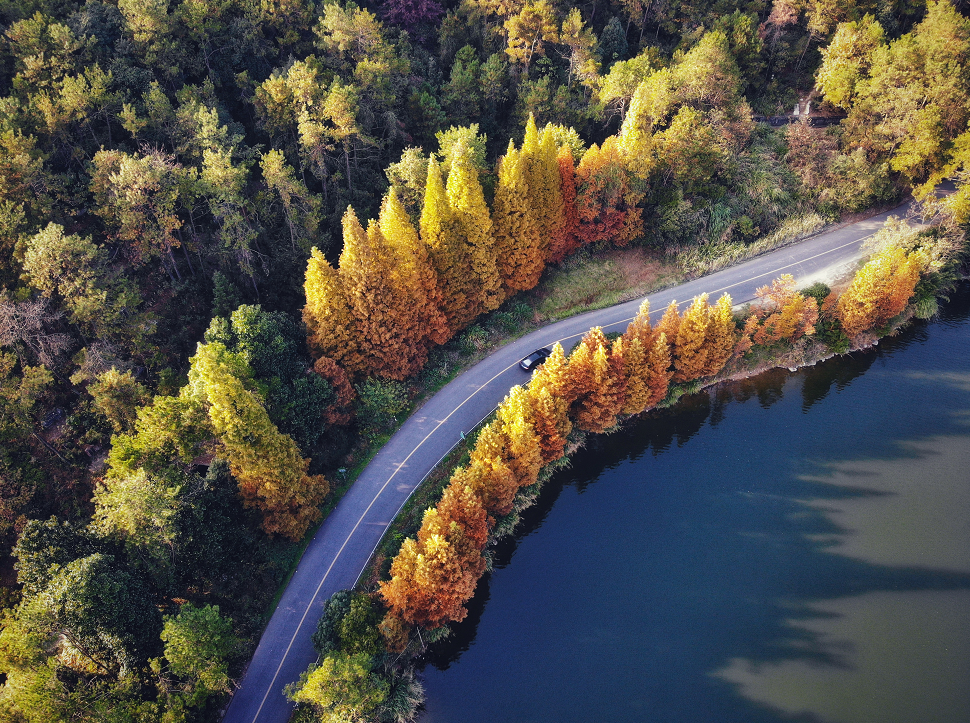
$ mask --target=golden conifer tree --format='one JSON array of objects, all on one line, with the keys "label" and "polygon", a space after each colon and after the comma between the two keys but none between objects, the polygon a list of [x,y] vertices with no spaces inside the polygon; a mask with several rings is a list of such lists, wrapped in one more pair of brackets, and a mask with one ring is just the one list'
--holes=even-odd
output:
[{"label": "golden conifer tree", "polygon": [[[533,426],[537,435],[543,464],[547,464],[563,457],[567,438],[571,424],[568,418],[568,407],[563,399],[552,397],[548,387],[541,386],[534,390],[530,387],[529,391],[531,404],[533,412]],[[566,433],[562,434],[565,427]]]},{"label": "golden conifer tree", "polygon": [[646,355],[646,350],[651,345],[656,334],[653,329],[649,318],[650,310],[649,300],[644,299],[640,306],[636,315],[633,320],[629,323],[623,337],[628,345],[635,339],[640,341],[641,347]]},{"label": "golden conifer tree", "polygon": [[540,441],[533,427],[531,403],[528,393],[524,387],[517,385],[510,390],[508,395],[499,406],[496,417],[508,441],[508,463],[520,488],[534,484],[542,467],[542,459]]},{"label": "golden conifer tree", "polygon": [[315,357],[329,357],[352,373],[365,369],[364,359],[359,351],[360,332],[357,328],[338,273],[329,263],[318,249],[313,248],[306,271],[305,290],[307,302],[303,310],[303,318],[308,330],[308,343]]},{"label": "golden conifer tree", "polygon": [[449,331],[447,318],[441,309],[443,301],[437,273],[427,247],[419,238],[403,205],[398,198],[393,185],[383,200],[380,216],[380,229],[396,261],[396,272],[403,287],[410,290],[414,307],[420,314],[423,336],[428,344],[443,344],[449,339]]},{"label": "golden conifer tree", "polygon": [[465,324],[480,313],[491,311],[497,308],[503,302],[502,283],[496,265],[496,258],[490,213],[484,199],[483,191],[476,168],[470,157],[470,151],[466,146],[456,149],[446,188],[449,205],[468,246],[468,252],[479,292],[477,299],[469,298]]},{"label": "golden conifer tree", "polygon": [[462,534],[452,536],[452,544],[456,553],[470,561],[480,556],[488,537],[488,528],[487,515],[478,496],[468,487],[452,480],[444,491],[441,499],[436,506],[433,514],[427,514],[418,535],[419,542],[423,542],[433,535],[447,535],[454,524],[461,528]]},{"label": "golden conifer tree", "polygon": [[692,381],[704,375],[708,349],[706,345],[709,310],[707,294],[700,294],[683,314],[676,339],[674,358],[675,373],[673,379],[678,382]]},{"label": "golden conifer tree", "polygon": [[[486,435],[486,439],[467,467],[460,467],[453,472],[452,483],[464,485],[474,492],[484,509],[491,515],[503,515],[511,511],[513,499],[518,489],[517,481],[512,471],[500,455],[504,454],[504,441],[501,436]],[[493,428],[490,434],[496,434]]]},{"label": "golden conifer tree", "polygon": [[523,159],[510,140],[506,155],[499,162],[498,184],[495,191],[493,220],[493,230],[497,268],[502,280],[505,295],[510,296],[518,291],[531,289],[537,284],[544,267],[545,258],[540,242],[539,230],[532,210],[536,203],[527,184]]},{"label": "golden conifer tree", "polygon": [[560,237],[565,224],[564,209],[555,132],[551,125],[547,125],[543,133],[539,135],[533,118],[530,114],[522,150],[526,176],[530,192],[541,245],[542,257],[547,258],[552,241]]},{"label": "golden conifer tree", "polygon": [[663,334],[668,342],[672,357],[681,322],[678,305],[676,301],[671,301],[663,315],[655,330],[657,334]]},{"label": "golden conifer tree", "polygon": [[426,510],[416,538],[407,539],[392,564],[390,581],[381,584],[381,592],[392,616],[416,624],[432,627],[463,619],[467,613],[463,605],[473,594],[478,581],[485,570],[485,561],[481,554],[488,536],[488,518],[478,495],[456,474],[450,482],[437,506]]},{"label": "golden conifer tree", "polygon": [[433,628],[449,622],[462,620],[467,614],[464,604],[473,594],[478,581],[485,568],[485,561],[479,552],[471,555],[470,550],[474,548],[469,539],[470,535],[465,526],[449,519],[434,507],[426,511],[417,540],[408,537],[391,565],[391,581],[381,583],[380,591],[393,616],[411,623]]},{"label": "golden conifer tree", "polygon": [[304,459],[292,438],[280,432],[270,419],[242,358],[227,351],[222,343],[199,344],[196,355],[190,359],[188,393],[205,406],[210,422],[239,485],[240,493],[246,505],[260,510],[263,514],[262,528],[268,533],[283,535],[294,541],[300,539],[311,523],[320,518],[319,506],[330,489],[324,476],[307,474],[310,459]]},{"label": "golden conifer tree", "polygon": [[671,349],[665,334],[661,332],[656,337],[652,346],[648,351],[646,359],[650,374],[647,383],[652,393],[646,405],[647,410],[654,406],[666,397],[673,374],[671,366]]},{"label": "golden conifer tree", "polygon": [[737,340],[737,334],[732,311],[732,299],[726,292],[709,311],[707,333],[705,341],[706,353],[705,365],[702,376],[712,376],[719,373],[733,353]]},{"label": "golden conifer tree", "polygon": [[429,161],[424,201],[420,221],[420,231],[421,239],[429,249],[442,294],[441,308],[447,320],[449,336],[466,325],[473,316],[469,316],[469,308],[476,308],[479,295],[476,276],[473,271],[466,239],[452,213],[437,161],[433,156]]},{"label": "golden conifer tree", "polygon": [[586,335],[570,356],[568,371],[575,397],[570,409],[570,415],[580,428],[593,432],[602,432],[616,424],[616,416],[622,407],[622,386],[624,382],[622,364],[622,343],[612,350],[599,327],[594,327]]},{"label": "golden conifer tree", "polygon": [[630,415],[638,414],[646,409],[652,393],[648,383],[650,369],[647,363],[647,354],[639,337],[634,337],[625,345],[625,379],[626,393],[622,413]]},{"label": "golden conifer tree", "polygon": [[482,428],[471,454],[471,462],[467,471],[468,477],[466,483],[481,497],[484,507],[490,514],[501,515],[507,514],[511,507],[515,494],[519,487],[519,481],[511,467],[510,461],[511,455],[508,438],[499,422],[494,421]]},{"label": "golden conifer tree", "polygon": [[902,313],[913,294],[923,266],[923,260],[917,252],[908,254],[901,248],[890,248],[876,254],[856,275],[848,288],[838,299],[837,313],[847,336],[853,337],[864,331],[883,326],[892,318]]},{"label": "golden conifer tree", "polygon": [[360,347],[368,362],[367,373],[400,380],[414,374],[426,360],[427,348],[422,344],[423,336],[419,330],[418,310],[414,309],[409,296],[400,288],[389,250],[378,225],[373,220],[365,233],[351,207],[343,217],[344,246],[340,259],[339,274],[360,334]]},{"label": "golden conifer tree", "polygon": [[533,416],[533,424],[539,439],[543,460],[547,463],[562,456],[572,425],[568,412],[571,399],[567,388],[569,383],[567,370],[568,362],[561,345],[557,342],[546,362],[533,372],[533,378],[528,388]]}]

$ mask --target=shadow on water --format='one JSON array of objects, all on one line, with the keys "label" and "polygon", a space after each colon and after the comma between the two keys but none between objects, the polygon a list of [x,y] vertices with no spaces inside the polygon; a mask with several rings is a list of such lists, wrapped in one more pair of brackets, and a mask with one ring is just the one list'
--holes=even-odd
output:
[{"label": "shadow on water", "polygon": [[[970,642],[964,613],[970,603],[970,423],[970,366],[929,368],[934,358],[954,352],[966,359],[970,295],[964,292],[943,310],[938,326],[957,330],[907,370],[888,358],[940,336],[920,323],[875,348],[794,373],[780,370],[687,397],[674,409],[651,413],[615,434],[595,437],[544,489],[536,505],[525,513],[517,533],[494,551],[494,573],[483,578],[465,621],[427,654],[428,723],[502,720],[511,723],[593,720],[744,723],[843,721],[850,723],[932,720],[936,723],[963,723],[969,719]],[[886,387],[920,403],[896,409],[892,399],[833,403],[849,386]],[[840,423],[874,427],[863,445],[857,435],[814,436]],[[953,484],[923,487],[934,475]],[[957,681],[941,694],[941,677]]]}]

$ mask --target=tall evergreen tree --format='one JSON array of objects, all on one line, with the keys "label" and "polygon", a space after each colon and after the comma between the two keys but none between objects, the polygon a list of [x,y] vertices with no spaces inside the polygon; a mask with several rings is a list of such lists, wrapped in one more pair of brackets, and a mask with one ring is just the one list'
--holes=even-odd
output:
[{"label": "tall evergreen tree", "polygon": [[577,234],[579,226],[579,221],[576,203],[576,190],[575,167],[572,150],[568,146],[564,146],[558,150],[557,161],[559,173],[560,194],[562,201],[562,223],[558,228],[558,232],[550,238],[547,256],[547,260],[554,263],[559,263],[567,256],[574,252],[580,245],[580,240]]},{"label": "tall evergreen tree", "polygon": [[518,291],[531,289],[537,284],[543,270],[545,260],[540,239],[540,232],[533,213],[536,203],[526,179],[524,159],[510,140],[506,154],[499,162],[498,182],[494,201],[493,228],[497,265],[506,297]]},{"label": "tall evergreen tree", "polygon": [[478,290],[466,239],[452,212],[436,159],[432,157],[428,162],[426,187],[420,222],[420,236],[430,250],[431,258],[437,273],[442,295],[442,309],[448,321],[449,335],[464,327],[473,316],[468,316],[468,308],[477,306]]},{"label": "tall evergreen tree", "polygon": [[344,246],[340,259],[339,273],[360,337],[361,352],[367,360],[366,373],[398,380],[403,379],[415,373],[426,360],[427,351],[418,323],[418,310],[414,308],[409,294],[398,285],[399,277],[379,225],[372,221],[365,233],[352,208],[348,208],[343,218]]},{"label": "tall evergreen tree", "polygon": [[707,294],[700,294],[683,314],[676,339],[674,361],[675,370],[674,381],[681,382],[691,381],[706,375],[708,348],[706,343],[709,320],[709,309]]},{"label": "tall evergreen tree", "polygon": [[306,304],[303,309],[303,319],[308,331],[308,344],[316,357],[329,357],[352,373],[361,372],[366,368],[366,362],[360,350],[360,334],[339,274],[324,257],[318,249],[313,248],[307,266],[305,284]]},{"label": "tall evergreen tree", "polygon": [[477,171],[470,156],[470,149],[466,146],[456,149],[447,183],[448,201],[457,224],[466,241],[472,269],[475,275],[478,292],[477,298],[468,298],[469,303],[463,325],[479,314],[497,309],[503,300],[501,278],[497,269],[491,219]]},{"label": "tall evergreen tree", "polygon": [[737,341],[737,335],[732,310],[732,301],[730,295],[724,293],[716,304],[710,308],[705,344],[707,351],[703,376],[713,376],[720,372],[731,356]]},{"label": "tall evergreen tree", "polygon": [[385,197],[380,213],[380,228],[399,265],[397,271],[405,288],[412,290],[414,308],[419,311],[422,323],[422,333],[428,344],[444,344],[449,338],[447,319],[442,310],[443,297],[438,277],[427,246],[420,238],[393,186]]}]

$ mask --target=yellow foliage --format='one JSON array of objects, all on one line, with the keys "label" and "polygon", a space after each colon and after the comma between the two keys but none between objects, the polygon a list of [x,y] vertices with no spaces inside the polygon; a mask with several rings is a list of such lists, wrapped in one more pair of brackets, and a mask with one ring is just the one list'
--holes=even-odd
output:
[{"label": "yellow foliage", "polygon": [[701,294],[686,310],[680,322],[675,344],[674,359],[675,372],[673,379],[678,382],[690,381],[705,376],[708,349],[706,344],[709,309],[707,294]]},{"label": "yellow foliage", "polygon": [[531,289],[537,284],[545,265],[544,250],[540,241],[540,233],[533,211],[538,205],[530,190],[525,173],[525,160],[510,141],[506,155],[500,160],[498,184],[495,192],[493,222],[494,239],[497,267],[502,280],[505,295],[511,295],[517,291]]},{"label": "yellow foliage", "polygon": [[878,253],[857,273],[849,287],[838,299],[837,312],[845,333],[850,337],[873,328],[881,327],[904,310],[908,301],[912,296],[923,266],[923,260],[918,252],[908,253],[899,248],[889,248]]},{"label": "yellow foliage", "polygon": [[480,313],[495,310],[504,299],[501,280],[496,265],[496,254],[493,241],[491,217],[485,201],[477,170],[471,159],[469,149],[457,149],[448,177],[446,191],[452,213],[465,240],[478,291],[478,298],[468,297],[467,320],[471,320]]},{"label": "yellow foliage", "polygon": [[420,221],[420,232],[421,238],[430,251],[432,261],[438,276],[442,297],[441,308],[448,320],[449,336],[466,325],[477,313],[479,292],[466,239],[459,224],[452,213],[437,161],[432,157],[429,161],[424,201]]},{"label": "yellow foliage", "polygon": [[428,248],[420,239],[403,205],[398,198],[393,185],[383,200],[380,216],[380,229],[396,262],[392,269],[398,278],[398,287],[410,291],[411,303],[420,315],[420,332],[427,343],[444,344],[449,338],[447,319],[441,309],[443,300],[437,274],[430,256]]},{"label": "yellow foliage", "polygon": [[702,376],[713,376],[720,372],[732,354],[737,340],[737,335],[732,310],[732,299],[726,292],[719,300],[716,305],[709,310],[709,318],[705,342],[706,352],[706,361]]},{"label": "yellow foliage", "polygon": [[205,404],[211,424],[228,459],[231,471],[239,483],[240,492],[247,506],[256,507],[263,512],[263,529],[269,533],[283,534],[293,540],[300,539],[311,523],[320,518],[319,506],[330,489],[323,475],[307,475],[309,459],[304,459],[292,438],[280,432],[270,419],[257,392],[249,390],[244,383],[248,376],[248,370],[243,362],[218,342],[199,345],[196,355],[190,359],[189,393]]},{"label": "yellow foliage", "polygon": [[307,265],[305,285],[306,304],[303,310],[303,318],[308,330],[308,344],[316,357],[329,357],[352,373],[364,369],[364,361],[359,352],[359,335],[337,271],[333,268],[318,249],[313,248]]}]

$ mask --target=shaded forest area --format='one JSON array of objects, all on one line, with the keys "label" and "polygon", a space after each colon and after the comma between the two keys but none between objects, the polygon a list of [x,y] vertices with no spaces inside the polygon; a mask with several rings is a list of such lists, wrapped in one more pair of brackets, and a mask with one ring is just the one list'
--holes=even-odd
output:
[{"label": "shaded forest area", "polygon": [[[620,0],[606,2],[386,0],[382,3],[222,0],[6,1],[0,2],[0,342],[0,534],[3,546],[0,720],[214,720],[261,629],[265,612],[328,495],[336,470],[354,463],[397,410],[430,351],[538,282],[545,268],[580,248],[639,244],[657,255],[691,251],[716,258],[809,213],[832,219],[956,178],[959,190],[947,203],[948,225],[919,268],[951,275],[954,231],[970,217],[966,178],[970,168],[970,28],[963,3],[782,1],[745,3]],[[808,97],[842,123],[823,129],[801,123],[778,129],[753,123],[753,115],[786,112]],[[931,312],[933,291],[914,276],[915,294]],[[590,359],[608,354],[590,341]]]}]

